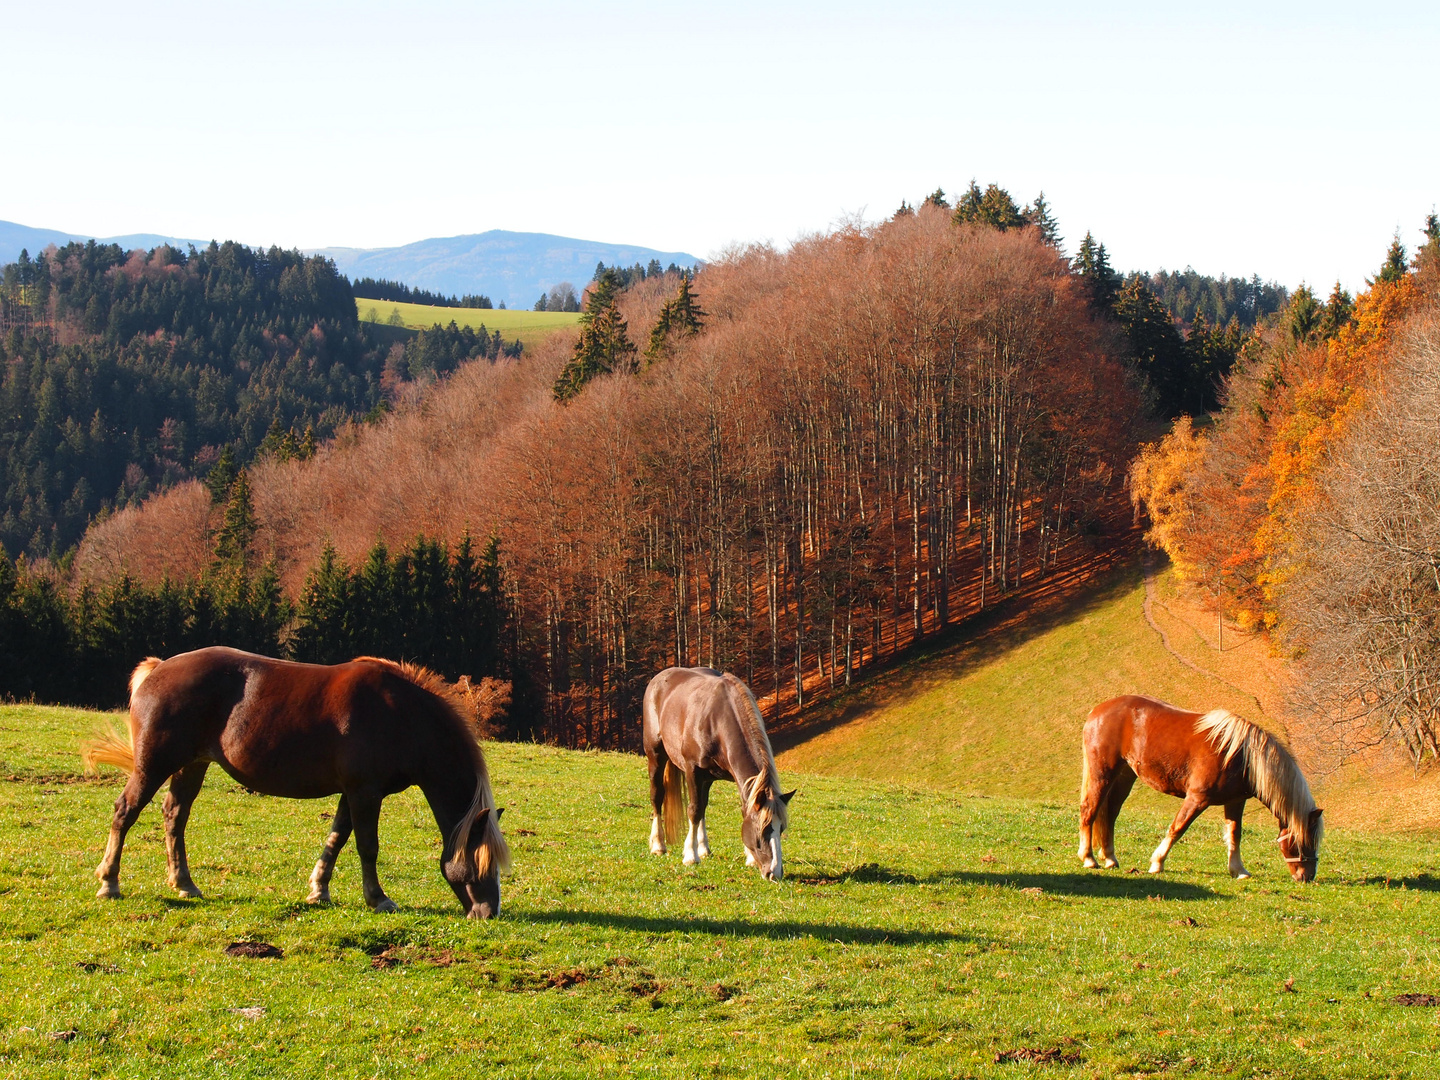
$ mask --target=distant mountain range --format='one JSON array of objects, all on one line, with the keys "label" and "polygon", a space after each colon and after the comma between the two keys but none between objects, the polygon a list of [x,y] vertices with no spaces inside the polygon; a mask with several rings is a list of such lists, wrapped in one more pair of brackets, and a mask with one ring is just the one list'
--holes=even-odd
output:
[{"label": "distant mountain range", "polygon": [[[492,230],[482,233],[424,240],[398,247],[369,249],[333,247],[312,251],[332,259],[340,271],[353,279],[361,277],[383,278],[446,294],[483,294],[510,307],[530,307],[543,291],[565,280],[580,289],[591,279],[597,263],[630,265],[658,260],[661,265],[693,266],[700,260],[685,252],[666,252],[635,245],[612,244],[546,234]],[[23,247],[35,255],[49,245],[92,238],[85,235],[29,227],[0,220],[0,264],[14,261]],[[150,234],[95,238],[128,248],[151,248],[162,243],[203,246],[209,242]]]}]

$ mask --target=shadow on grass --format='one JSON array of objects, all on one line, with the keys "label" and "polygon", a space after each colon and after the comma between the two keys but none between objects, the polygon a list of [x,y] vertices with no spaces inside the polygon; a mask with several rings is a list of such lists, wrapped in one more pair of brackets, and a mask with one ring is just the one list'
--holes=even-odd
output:
[{"label": "shadow on grass", "polygon": [[715,936],[751,937],[784,940],[806,937],[849,944],[880,944],[913,945],[964,942],[979,943],[986,940],[979,935],[939,931],[786,921],[772,923],[700,918],[675,918],[564,909],[544,912],[526,912],[519,918],[541,922],[564,924],[578,924],[639,933],[682,933]]},{"label": "shadow on grass", "polygon": [[1071,567],[1044,580],[1041,593],[1023,592],[975,614],[911,647],[893,661],[888,661],[858,688],[823,708],[821,716],[786,723],[768,732],[774,752],[781,753],[894,704],[915,700],[939,684],[949,682],[996,660],[1035,637],[1088,616],[1134,588],[1141,565],[1132,545],[1124,542],[1111,551],[1097,555],[1094,562]]},{"label": "shadow on grass", "polygon": [[1402,889],[1429,892],[1440,892],[1440,879],[1425,872],[1413,877],[1393,877],[1377,875],[1370,875],[1361,880],[1360,884],[1369,885],[1378,885],[1391,889]]},{"label": "shadow on grass", "polygon": [[1193,901],[1227,899],[1224,895],[1205,886],[1158,877],[1147,874],[1133,875],[1113,872],[1061,872],[942,871],[921,880],[925,883],[953,883],[1021,888],[1038,888],[1044,891],[1063,895],[1145,900],[1152,898]]}]

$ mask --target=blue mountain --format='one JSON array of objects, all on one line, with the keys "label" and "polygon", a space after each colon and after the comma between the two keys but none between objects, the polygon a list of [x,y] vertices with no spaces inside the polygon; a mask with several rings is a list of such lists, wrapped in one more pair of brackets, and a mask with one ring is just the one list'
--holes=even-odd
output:
[{"label": "blue mountain", "polygon": [[597,262],[625,266],[657,260],[663,265],[693,266],[700,260],[684,252],[667,252],[634,245],[613,244],[545,234],[491,230],[483,233],[423,240],[395,248],[364,249],[333,247],[318,252],[334,260],[338,268],[353,280],[360,277],[383,278],[445,294],[484,294],[511,307],[530,307],[543,291],[565,280],[580,290],[592,278]]},{"label": "blue mountain", "polygon": [[[399,247],[367,249],[334,246],[314,251],[333,260],[341,272],[353,279],[363,277],[387,279],[449,295],[483,294],[510,307],[530,307],[543,291],[566,280],[580,290],[591,279],[597,263],[626,266],[658,260],[662,266],[692,267],[700,260],[685,252],[667,252],[640,246],[590,241],[548,234],[493,230],[482,233],[422,240]],[[0,265],[14,261],[24,247],[33,257],[49,245],[92,239],[88,235],[34,228],[0,220]],[[97,239],[126,248],[152,248],[160,244],[205,246],[209,242],[150,234],[131,234]]]}]

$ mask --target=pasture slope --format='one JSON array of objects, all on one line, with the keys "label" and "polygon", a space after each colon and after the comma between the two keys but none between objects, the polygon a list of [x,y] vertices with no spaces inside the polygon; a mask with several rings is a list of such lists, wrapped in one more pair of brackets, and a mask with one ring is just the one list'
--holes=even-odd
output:
[{"label": "pasture slope", "polygon": [[520,339],[528,350],[555,331],[579,325],[580,313],[445,307],[357,298],[357,313],[361,321],[386,324],[397,311],[406,328],[415,330],[428,329],[437,324],[444,326],[453,321],[460,327],[468,326],[478,330],[482,325],[490,332],[499,334],[507,341]]},{"label": "pasture slope", "polygon": [[[733,790],[719,787],[710,812],[715,857],[694,870],[648,855],[644,765],[638,757],[509,744],[487,747],[515,858],[500,920],[467,923],[438,872],[439,836],[417,792],[390,798],[382,822],[380,873],[401,912],[377,917],[362,907],[354,851],[341,855],[328,909],[305,905],[306,880],[334,804],[258,798],[212,772],[188,828],[192,868],[205,900],[177,901],[166,887],[159,808],[146,809],[127,846],[120,902],[95,901],[93,878],[119,777],[81,778],[74,747],[96,715],[33,705],[0,707],[0,1076],[429,1076],[1430,1077],[1440,1051],[1440,1008],[1397,1004],[1398,994],[1440,994],[1440,859],[1432,836],[1331,828],[1316,885],[1294,886],[1273,854],[1272,828],[1257,816],[1245,846],[1254,879],[1231,881],[1209,817],[1174,850],[1167,874],[1081,872],[1074,860],[1075,729],[1101,684],[1240,708],[1145,649],[1138,572],[1131,566],[1023,635],[999,616],[984,645],[943,648],[840,705],[853,722],[831,727],[781,756],[784,779],[800,786],[786,843],[786,882],[770,887],[742,865]],[[1141,865],[1174,805],[1137,796],[1120,820],[1117,839],[1124,867]],[[265,941],[283,950],[283,959],[234,958],[223,950],[235,941]]]}]

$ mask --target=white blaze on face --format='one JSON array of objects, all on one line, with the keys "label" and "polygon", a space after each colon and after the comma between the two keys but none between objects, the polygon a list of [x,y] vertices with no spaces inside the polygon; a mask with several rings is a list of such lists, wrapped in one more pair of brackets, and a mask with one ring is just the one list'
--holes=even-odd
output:
[{"label": "white blaze on face", "polygon": [[779,833],[772,833],[770,842],[772,858],[770,870],[768,876],[771,881],[778,882],[783,879],[783,862],[780,838]]}]

